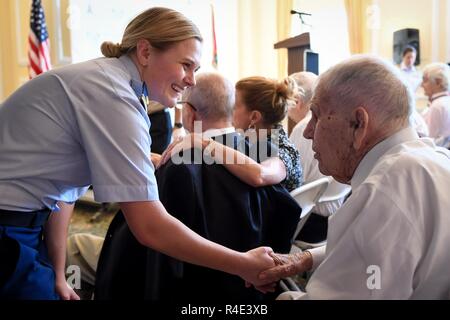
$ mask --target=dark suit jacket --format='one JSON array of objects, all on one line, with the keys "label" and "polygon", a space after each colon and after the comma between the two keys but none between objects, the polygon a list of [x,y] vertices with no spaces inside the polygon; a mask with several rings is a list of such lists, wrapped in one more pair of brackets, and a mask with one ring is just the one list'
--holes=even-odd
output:
[{"label": "dark suit jacket", "polygon": [[[156,172],[161,201],[170,213],[203,237],[238,251],[246,251],[262,245],[270,246],[277,252],[289,253],[293,234],[298,222],[301,209],[285,189],[279,185],[255,188],[244,183],[228,172],[222,165],[192,164],[176,165],[171,161]],[[180,300],[201,301],[259,300],[263,297],[256,290],[245,288],[243,280],[236,276],[182,262],[140,245],[131,233],[123,217],[122,213],[118,213],[111,224],[107,234],[98,266],[95,299],[125,299]],[[226,137],[229,145],[236,148],[245,142],[236,134],[231,134]],[[202,152],[198,150],[188,156],[192,159],[195,155],[200,156]]]}]

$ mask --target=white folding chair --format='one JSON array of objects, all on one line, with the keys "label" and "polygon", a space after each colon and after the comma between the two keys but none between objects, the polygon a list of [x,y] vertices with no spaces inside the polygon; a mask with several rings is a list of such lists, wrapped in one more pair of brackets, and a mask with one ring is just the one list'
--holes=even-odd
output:
[{"label": "white folding chair", "polygon": [[303,185],[296,189],[290,192],[291,196],[295,199],[302,209],[299,223],[296,230],[293,239],[294,241],[312,211],[317,202],[325,191],[329,184],[329,179],[325,177],[326,178],[321,178],[311,182]]},{"label": "white folding chair", "polygon": [[[312,247],[313,246],[304,246],[302,241],[297,241],[295,240],[315,206],[320,202],[333,201],[342,197],[344,197],[349,193],[351,189],[349,186],[343,185],[337,182],[331,177],[324,177],[302,186],[292,191],[291,195],[302,208],[301,218],[296,230],[293,241],[294,244],[291,249],[291,253],[296,253]],[[303,291],[294,280],[291,276],[280,280],[280,286],[283,291]]]},{"label": "white folding chair", "polygon": [[[314,210],[315,213],[323,216],[328,217],[336,212],[339,207],[343,202],[345,198],[351,191],[351,186],[337,182],[334,178],[330,177],[326,177],[329,181],[328,186],[323,194],[316,203],[316,208],[320,206],[327,206],[327,210]],[[322,246],[326,244],[326,240],[316,243],[311,243],[304,241],[299,240],[295,240],[294,244],[301,249],[305,250]],[[338,201],[339,206],[334,205],[330,206],[328,203]]]},{"label": "white folding chair", "polygon": [[[290,194],[296,201],[302,209],[300,219],[293,237],[293,244],[301,229],[311,213],[316,203],[325,191],[329,183],[329,178],[322,178],[303,185],[296,189],[290,192]],[[295,282],[292,277],[281,279],[280,284],[281,289],[285,291],[301,291]],[[301,251],[301,250],[293,245],[291,249],[291,253]]]}]

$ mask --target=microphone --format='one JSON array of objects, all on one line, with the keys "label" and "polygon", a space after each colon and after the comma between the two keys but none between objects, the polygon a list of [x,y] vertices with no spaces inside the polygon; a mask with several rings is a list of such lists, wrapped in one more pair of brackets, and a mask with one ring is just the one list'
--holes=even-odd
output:
[{"label": "microphone", "polygon": [[311,15],[311,14],[303,12],[300,12],[295,10],[291,10],[290,13],[293,14],[297,14],[301,16],[302,15],[312,16]]}]

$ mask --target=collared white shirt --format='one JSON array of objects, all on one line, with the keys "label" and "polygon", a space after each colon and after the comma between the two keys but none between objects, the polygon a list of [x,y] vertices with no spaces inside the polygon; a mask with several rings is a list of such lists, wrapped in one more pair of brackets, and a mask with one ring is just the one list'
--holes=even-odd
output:
[{"label": "collared white shirt", "polygon": [[444,138],[450,136],[450,97],[447,92],[442,92],[434,94],[431,98],[431,103],[429,108],[424,117],[429,129],[429,136],[435,139]]},{"label": "collared white shirt", "polygon": [[450,299],[450,231],[450,199],[448,195],[450,184],[450,151],[435,146],[430,138],[419,139],[413,129],[406,128],[383,141],[370,150],[358,166],[351,181],[353,193],[340,209],[330,218],[326,252],[316,256],[324,259],[312,275],[306,288],[307,294],[292,293],[290,298],[332,299]]},{"label": "collared white shirt", "polygon": [[158,199],[158,191],[153,166],[150,160],[150,148],[151,140],[149,134],[150,123],[145,106],[141,105],[138,98],[142,93],[142,84],[137,68],[128,56],[117,58],[102,58],[55,69],[30,80],[9,97],[0,107],[0,208],[15,211],[32,211],[47,207],[55,211],[57,201],[74,202],[86,191],[88,186],[92,183],[95,199],[99,202],[150,201]]}]

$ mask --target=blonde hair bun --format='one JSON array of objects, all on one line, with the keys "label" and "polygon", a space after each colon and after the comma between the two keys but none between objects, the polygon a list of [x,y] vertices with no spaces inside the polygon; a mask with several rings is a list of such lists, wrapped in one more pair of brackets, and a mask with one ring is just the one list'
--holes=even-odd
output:
[{"label": "blonde hair bun", "polygon": [[289,77],[275,83],[275,91],[273,99],[272,104],[274,108],[279,108],[283,109],[287,107],[291,107],[295,106],[296,102],[295,98],[298,94],[298,87],[295,81]]},{"label": "blonde hair bun", "polygon": [[116,58],[120,57],[122,53],[121,50],[121,46],[119,43],[115,43],[108,41],[104,41],[101,46],[101,50],[102,54],[106,57],[111,58],[115,57]]}]

